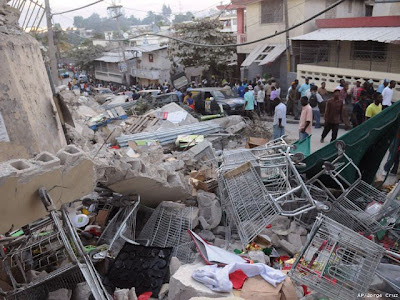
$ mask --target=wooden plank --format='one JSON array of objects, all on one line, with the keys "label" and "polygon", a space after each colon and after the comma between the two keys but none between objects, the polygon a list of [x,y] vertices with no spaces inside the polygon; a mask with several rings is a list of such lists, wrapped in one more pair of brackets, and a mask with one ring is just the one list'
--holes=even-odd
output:
[{"label": "wooden plank", "polygon": [[231,170],[224,174],[224,176],[227,180],[228,179],[235,177],[240,174],[249,170],[252,166],[251,162],[247,162],[235,169]]}]

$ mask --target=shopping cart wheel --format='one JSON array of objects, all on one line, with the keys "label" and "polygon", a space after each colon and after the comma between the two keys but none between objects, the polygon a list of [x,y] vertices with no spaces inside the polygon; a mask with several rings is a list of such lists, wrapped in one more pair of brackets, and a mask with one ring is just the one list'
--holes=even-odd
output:
[{"label": "shopping cart wheel", "polygon": [[41,187],[43,188],[39,188],[39,194],[42,202],[46,209],[52,205],[53,204],[52,201],[49,196],[45,188]]},{"label": "shopping cart wheel", "polygon": [[290,144],[291,151],[296,151],[297,150],[297,146],[293,144],[291,146]]},{"label": "shopping cart wheel", "polygon": [[345,142],[341,140],[337,140],[335,143],[335,145],[336,149],[343,152],[345,150],[346,146]]},{"label": "shopping cart wheel", "polygon": [[330,163],[332,162],[325,161],[323,164],[323,168],[327,171],[331,171],[335,170],[335,168],[334,164]]},{"label": "shopping cart wheel", "polygon": [[322,201],[324,202],[320,202],[319,209],[321,211],[324,213],[329,213],[332,209],[333,208],[331,203],[330,202]]},{"label": "shopping cart wheel", "polygon": [[293,153],[292,160],[293,162],[298,163],[299,163],[304,160],[304,154],[299,152],[294,154]]}]

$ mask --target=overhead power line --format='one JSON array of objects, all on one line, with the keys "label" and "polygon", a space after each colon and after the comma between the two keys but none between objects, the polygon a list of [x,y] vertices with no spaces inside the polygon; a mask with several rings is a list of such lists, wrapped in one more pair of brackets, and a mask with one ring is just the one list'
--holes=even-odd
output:
[{"label": "overhead power line", "polygon": [[154,33],[150,33],[142,34],[132,37],[132,38],[136,38],[144,36],[149,36],[149,35],[161,37],[170,39],[181,43],[188,44],[193,46],[206,47],[220,47],[218,48],[227,47],[235,47],[248,45],[260,42],[269,39],[287,32],[296,28],[314,19],[344,2],[346,0],[339,0],[325,9],[305,20],[288,28],[284,30],[268,36],[252,41],[239,44],[224,44],[220,45],[212,44],[204,44],[187,41],[177,38],[169,36]]},{"label": "overhead power line", "polygon": [[62,12],[51,13],[53,14],[51,15],[58,15],[67,13],[79,10],[85,8],[89,7],[96,4],[105,1],[103,0],[99,0],[97,1],[92,3],[84,6],[69,10]]}]

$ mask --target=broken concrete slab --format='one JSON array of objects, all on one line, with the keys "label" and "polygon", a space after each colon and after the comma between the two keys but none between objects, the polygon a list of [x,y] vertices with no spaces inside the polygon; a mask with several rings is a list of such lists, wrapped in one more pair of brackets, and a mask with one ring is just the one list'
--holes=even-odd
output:
[{"label": "broken concrete slab", "polygon": [[39,188],[43,187],[47,189],[57,208],[60,208],[62,204],[71,202],[84,196],[91,193],[95,187],[96,181],[94,166],[93,162],[85,156],[81,156],[73,165],[61,165],[45,168],[35,167],[35,169],[25,173],[23,169],[16,173],[8,173],[8,176],[2,176],[0,183],[0,193],[4,202],[0,216],[2,221],[0,225],[0,234],[8,231],[13,224],[15,229],[48,215],[47,211],[42,203],[38,193]]},{"label": "broken concrete slab", "polygon": [[296,248],[296,246],[292,245],[292,244],[285,240],[280,240],[281,248],[286,251],[292,256],[299,252],[301,250],[301,246],[300,248]]},{"label": "broken concrete slab", "polygon": [[169,285],[169,291],[168,300],[188,300],[194,297],[205,297],[214,298],[227,297],[231,297],[234,295],[231,293],[220,293],[214,292],[207,287],[201,283],[196,281],[192,278],[192,274],[195,269],[205,266],[202,262],[198,264],[189,264],[181,266],[175,274],[171,277]]},{"label": "broken concrete slab", "polygon": [[199,234],[203,239],[211,243],[215,240],[215,236],[211,231],[207,230],[204,230],[204,229],[200,231]]}]

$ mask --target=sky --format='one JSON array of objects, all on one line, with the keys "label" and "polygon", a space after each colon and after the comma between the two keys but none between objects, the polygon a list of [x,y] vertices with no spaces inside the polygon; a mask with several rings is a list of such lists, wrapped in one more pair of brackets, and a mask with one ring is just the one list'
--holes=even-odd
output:
[{"label": "sky", "polygon": [[[124,8],[125,15],[129,16],[133,14],[136,17],[141,19],[145,17],[148,11],[152,10],[153,12],[160,13],[163,4],[170,5],[173,14],[190,11],[194,13],[196,17],[202,16],[209,10],[221,4],[228,4],[230,0],[201,0],[197,1],[189,0],[116,0],[115,3],[122,5]],[[65,28],[73,25],[73,17],[79,15],[85,17],[89,17],[92,13],[97,13],[101,16],[107,16],[107,7],[112,4],[112,0],[106,0],[104,1],[84,9],[61,15],[54,16],[54,23],[60,23],[63,28]],[[50,0],[50,5],[52,12],[60,12],[79,7],[95,2],[95,0],[81,0],[77,1],[55,0]]]}]

